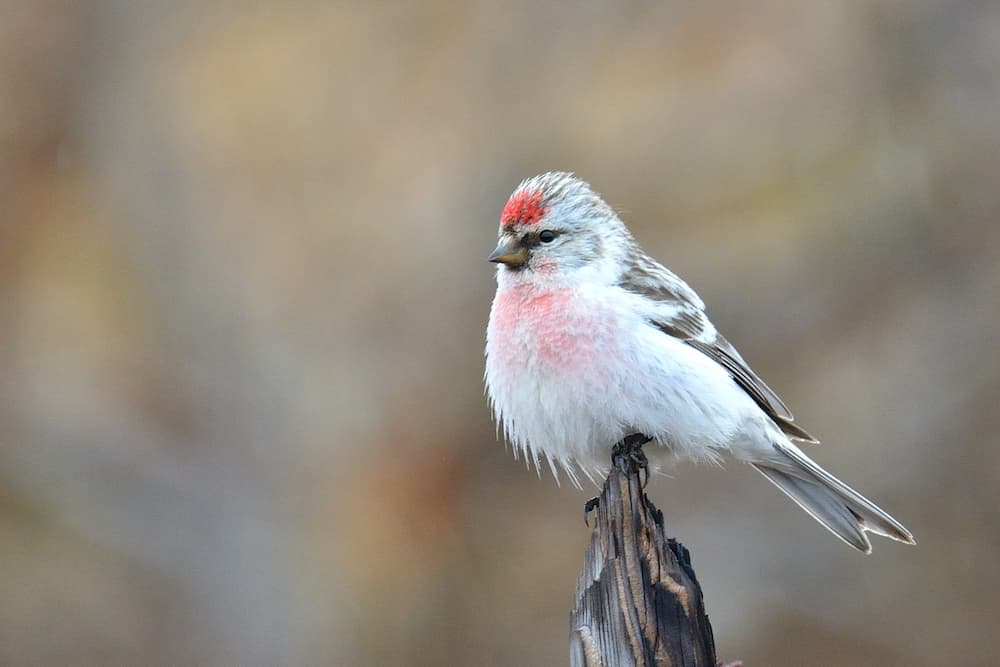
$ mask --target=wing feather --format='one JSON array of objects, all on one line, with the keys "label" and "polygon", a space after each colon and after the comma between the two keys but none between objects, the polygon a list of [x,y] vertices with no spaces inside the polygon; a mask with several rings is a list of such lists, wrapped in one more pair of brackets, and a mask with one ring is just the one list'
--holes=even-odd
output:
[{"label": "wing feather", "polygon": [[620,281],[620,287],[654,300],[658,304],[649,321],[666,334],[678,338],[723,366],[734,380],[788,436],[804,441],[817,442],[811,435],[795,424],[793,415],[781,399],[749,366],[734,347],[717,331],[705,314],[703,301],[686,283],[661,264],[638,251],[633,262],[628,265]]}]

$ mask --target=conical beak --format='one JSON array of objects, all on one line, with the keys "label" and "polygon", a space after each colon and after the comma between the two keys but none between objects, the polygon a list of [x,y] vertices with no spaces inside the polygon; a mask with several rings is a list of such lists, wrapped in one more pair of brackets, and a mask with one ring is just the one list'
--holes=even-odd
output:
[{"label": "conical beak", "polygon": [[528,258],[528,253],[527,249],[520,245],[512,236],[505,235],[500,239],[500,243],[488,258],[488,261],[496,263],[502,263],[513,268],[518,268],[524,265]]}]

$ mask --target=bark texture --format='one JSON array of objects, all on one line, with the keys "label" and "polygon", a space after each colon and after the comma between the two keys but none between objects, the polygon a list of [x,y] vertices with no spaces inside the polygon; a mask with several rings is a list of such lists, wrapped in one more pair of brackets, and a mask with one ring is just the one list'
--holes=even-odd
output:
[{"label": "bark texture", "polygon": [[632,461],[617,456],[594,511],[594,529],[576,589],[576,605],[571,616],[570,661],[572,667],[624,667],[628,666],[713,667],[717,664],[712,629],[704,608],[702,593],[691,564],[689,552],[683,545],[665,535],[662,514],[643,493],[640,472]]}]

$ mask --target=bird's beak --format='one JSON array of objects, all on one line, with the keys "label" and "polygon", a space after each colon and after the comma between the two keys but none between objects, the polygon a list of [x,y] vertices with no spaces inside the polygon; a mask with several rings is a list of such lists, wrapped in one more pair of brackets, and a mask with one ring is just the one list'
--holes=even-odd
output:
[{"label": "bird's beak", "polygon": [[520,245],[513,236],[505,235],[500,238],[500,243],[488,258],[488,261],[496,263],[502,263],[513,268],[518,268],[524,265],[527,261],[528,257],[528,253],[527,249]]}]

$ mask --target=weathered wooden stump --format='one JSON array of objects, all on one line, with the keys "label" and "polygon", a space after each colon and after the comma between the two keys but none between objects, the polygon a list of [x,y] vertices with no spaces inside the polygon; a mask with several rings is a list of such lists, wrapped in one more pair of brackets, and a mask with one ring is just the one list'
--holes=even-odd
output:
[{"label": "weathered wooden stump", "polygon": [[595,526],[576,589],[576,605],[571,615],[570,662],[572,667],[716,667],[716,658],[712,628],[705,612],[702,593],[691,565],[689,553],[683,545],[665,536],[662,513],[644,495],[637,465],[624,457],[616,456],[594,512]]}]

